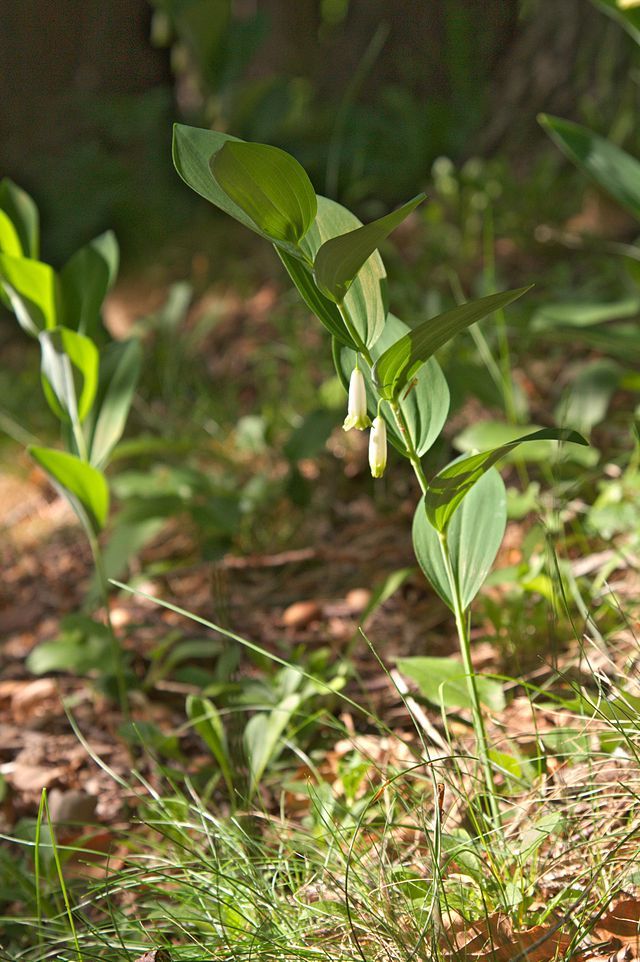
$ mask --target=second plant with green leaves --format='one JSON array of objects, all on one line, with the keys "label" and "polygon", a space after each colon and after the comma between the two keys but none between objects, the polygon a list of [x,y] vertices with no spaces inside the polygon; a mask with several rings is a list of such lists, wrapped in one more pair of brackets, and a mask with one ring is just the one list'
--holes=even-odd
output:
[{"label": "second plant with green leaves", "polygon": [[493,564],[506,526],[505,486],[493,465],[520,443],[545,439],[585,443],[581,436],[569,430],[549,429],[534,432],[503,446],[457,460],[429,480],[421,461],[444,427],[449,407],[448,385],[434,354],[457,334],[523,296],[527,288],[492,294],[410,326],[389,312],[385,268],[378,247],[426,199],[422,193],[382,218],[364,225],[344,206],[316,194],[304,169],[292,156],[272,146],[242,142],[223,133],[177,125],[174,134],[174,163],[182,179],[200,195],[272,243],[303,300],[330,333],[336,370],[350,396],[344,429],[370,430],[369,457],[372,476],[381,478],[387,466],[387,439],[412,465],[422,493],[413,524],[414,549],[421,568],[436,591],[454,613],[462,658],[462,667],[492,819],[499,823],[499,811],[482,711],[480,690],[471,660],[468,609]]}]

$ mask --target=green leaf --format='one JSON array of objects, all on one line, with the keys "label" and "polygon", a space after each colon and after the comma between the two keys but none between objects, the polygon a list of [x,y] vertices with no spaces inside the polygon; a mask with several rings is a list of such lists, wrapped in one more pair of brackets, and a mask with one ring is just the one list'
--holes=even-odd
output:
[{"label": "green leaf", "polygon": [[546,440],[566,441],[584,445],[588,443],[581,435],[572,430],[551,428],[539,430],[489,450],[456,460],[437,474],[429,483],[425,498],[426,513],[432,525],[440,532],[445,532],[455,511],[473,487],[493,465],[508,453],[522,443]]},{"label": "green leaf", "polygon": [[572,162],[582,169],[637,219],[640,220],[640,162],[607,140],[578,124],[544,114],[539,117],[540,123],[555,143]]},{"label": "green leaf", "polygon": [[186,702],[187,715],[195,730],[208,747],[219,766],[230,795],[233,797],[234,791],[233,769],[231,763],[225,729],[216,706],[208,699],[199,696],[189,695]]},{"label": "green leaf", "polygon": [[[431,657],[413,657],[400,659],[397,664],[400,672],[415,681],[422,695],[435,704],[445,709],[454,708],[472,708],[472,703],[469,693],[464,667],[453,658]],[[505,706],[503,689],[499,682],[477,675],[475,675],[479,700],[493,711],[502,711]]]},{"label": "green leaf", "polygon": [[327,298],[318,290],[313,277],[308,268],[295,257],[281,248],[276,247],[277,252],[286,270],[306,305],[312,312],[319,319],[334,338],[349,346],[354,346],[348,334],[336,305]]},{"label": "green leaf", "polygon": [[374,379],[382,398],[389,399],[395,397],[411,380],[424,362],[459,332],[507,305],[523,295],[530,287],[494,294],[462,305],[428,320],[402,337],[381,356],[374,367]]},{"label": "green leaf", "polygon": [[6,213],[13,224],[20,241],[21,255],[30,258],[37,259],[39,255],[39,216],[37,206],[31,197],[21,188],[8,178],[4,178],[0,183],[0,209]]},{"label": "green leaf", "polygon": [[55,485],[67,499],[82,522],[89,531],[97,534],[106,524],[109,507],[109,494],[107,482],[102,472],[74,455],[54,449],[35,446],[29,446],[28,453],[50,477]]},{"label": "green leaf", "polygon": [[[41,348],[41,370],[43,387],[48,403],[58,418],[63,421],[83,422],[91,410],[95,398],[98,384],[99,355],[94,343],[88,338],[68,328],[59,327],[49,331],[44,331],[39,336]],[[82,387],[78,398],[73,372],[73,366],[78,370],[82,378]]]},{"label": "green leaf", "polygon": [[273,146],[239,141],[227,142],[211,157],[210,166],[215,180],[233,202],[248,215],[257,230],[275,242],[283,242],[294,245],[305,235],[316,215],[317,203],[315,192],[303,167],[288,153]]},{"label": "green leaf", "polygon": [[614,361],[606,358],[600,358],[584,365],[570,384],[565,395],[556,408],[556,420],[573,424],[581,432],[588,435],[594,426],[602,422],[606,416],[611,399],[620,384],[623,369]]},{"label": "green leaf", "polygon": [[117,274],[118,262],[118,246],[113,233],[108,231],[93,240],[74,254],[65,265],[60,273],[60,282],[64,313],[65,325],[95,338],[100,326],[100,313],[104,299]]},{"label": "green leaf", "polygon": [[[468,607],[486,579],[501,544],[506,525],[506,492],[502,479],[496,470],[491,470],[481,477],[471,490],[451,519],[446,536],[453,572],[459,586],[463,609]],[[424,497],[419,504],[414,517],[412,533],[414,550],[421,569],[432,586],[446,604],[453,610],[451,591],[443,559],[439,533],[428,520]]]},{"label": "green leaf", "polygon": [[60,625],[61,632],[58,637],[39,645],[30,652],[26,662],[28,670],[35,674],[48,674],[55,671],[66,671],[80,677],[95,671],[102,676],[115,673],[113,641],[107,627],[82,614],[65,616]]},{"label": "green leaf", "polygon": [[622,0],[593,0],[596,6],[615,20],[624,27],[637,44],[640,45],[640,8],[637,4],[633,6],[629,5],[625,6]]},{"label": "green leaf", "polygon": [[[419,456],[423,456],[431,447],[439,435],[446,420],[449,408],[449,392],[446,380],[436,359],[432,357],[417,372],[413,386],[399,398],[398,403],[403,413],[411,440]],[[389,313],[382,334],[370,350],[375,361],[388,347],[411,329],[405,323]],[[349,379],[356,362],[356,351],[334,343],[334,361],[338,375],[344,387],[348,392]],[[376,415],[378,397],[368,367],[361,363],[361,368],[365,381],[369,414],[372,418]],[[400,451],[405,451],[405,445],[396,427],[393,415],[385,405],[381,410],[387,424],[389,441]]]},{"label": "green leaf", "polygon": [[25,332],[36,338],[42,330],[54,328],[57,324],[59,295],[57,275],[49,265],[31,259],[14,257],[0,253],[0,281],[18,321]]},{"label": "green leaf", "polygon": [[283,747],[282,736],[291,719],[298,709],[302,700],[299,694],[292,693],[287,696],[267,714],[259,712],[250,719],[244,731],[243,741],[251,777],[250,794],[254,793],[269,763],[275,759]]},{"label": "green leaf", "polygon": [[[386,283],[386,272],[379,252],[375,251],[362,268],[345,297],[344,306],[360,339],[371,348],[383,331],[388,310]],[[302,252],[312,264],[320,247],[328,240],[360,227],[361,223],[356,216],[340,204],[322,197],[318,197],[318,211],[315,221],[300,245]],[[318,290],[318,296],[329,306],[333,316],[338,318],[343,341],[350,342],[350,338],[334,303]]]},{"label": "green leaf", "polygon": [[105,467],[110,455],[123,433],[139,376],[141,364],[141,347],[137,338],[122,342],[112,342],[101,354],[98,388],[94,406],[96,414],[89,446],[91,463],[98,467]]},{"label": "green leaf", "polygon": [[19,237],[12,221],[6,212],[0,209],[0,251],[12,257],[23,257],[24,253],[22,247]]},{"label": "green leaf", "polygon": [[314,262],[314,270],[316,281],[321,291],[329,298],[337,303],[342,303],[347,292],[361,268],[382,242],[425,198],[425,194],[419,194],[400,208],[377,220],[326,241],[317,252]]},{"label": "green leaf", "polygon": [[173,130],[173,162],[177,172],[185,183],[198,194],[251,230],[255,230],[256,226],[248,215],[236,204],[231,199],[213,178],[210,167],[210,160],[228,141],[236,142],[237,138],[220,132],[192,127],[175,123]]},{"label": "green leaf", "polygon": [[550,330],[556,332],[559,326],[584,328],[619,319],[634,318],[640,314],[640,298],[632,297],[619,301],[606,303],[596,302],[562,302],[546,304],[536,310],[531,321],[531,330],[536,332]]}]

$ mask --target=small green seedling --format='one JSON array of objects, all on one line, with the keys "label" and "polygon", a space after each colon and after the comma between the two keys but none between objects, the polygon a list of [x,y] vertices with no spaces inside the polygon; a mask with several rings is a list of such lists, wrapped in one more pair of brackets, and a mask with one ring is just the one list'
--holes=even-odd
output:
[{"label": "small green seedling", "polygon": [[575,431],[549,429],[533,432],[512,442],[453,462],[429,481],[421,461],[442,430],[449,410],[449,389],[434,354],[460,332],[518,300],[528,287],[495,294],[464,304],[412,327],[388,312],[385,269],[378,247],[425,199],[422,193],[391,213],[365,226],[342,205],[316,194],[306,173],[293,157],[269,145],[245,143],[223,133],[175,125],[173,147],[174,164],[181,177],[197,193],[273,244],[300,296],[331,335],[336,369],[349,395],[345,429],[370,430],[369,457],[372,476],[379,479],[387,468],[387,439],[411,463],[423,494],[414,519],[413,538],[416,556],[428,580],[454,613],[462,656],[464,680],[495,825],[500,818],[477,678],[471,662],[468,609],[490,570],[503,537],[506,523],[506,500],[503,482],[493,466],[516,445],[538,439],[586,443]]},{"label": "small green seedling", "polygon": [[107,231],[76,252],[59,272],[39,258],[39,215],[34,201],[10,179],[0,181],[0,297],[15,315],[24,332],[39,342],[41,353],[41,379],[45,400],[60,423],[64,450],[33,445],[27,450],[70,504],[80,520],[90,543],[114,652],[113,660],[123,711],[127,704],[122,653],[114,634],[109,615],[108,588],[99,536],[109,519],[109,488],[104,471],[124,430],[140,369],[141,352],[138,340],[112,341],[101,320],[102,304],[117,275],[119,254],[115,236]]}]

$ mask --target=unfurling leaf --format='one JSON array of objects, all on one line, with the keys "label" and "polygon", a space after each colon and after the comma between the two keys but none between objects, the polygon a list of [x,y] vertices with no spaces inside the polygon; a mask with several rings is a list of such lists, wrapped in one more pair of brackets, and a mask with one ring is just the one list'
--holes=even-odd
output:
[{"label": "unfurling leaf", "polygon": [[[61,421],[83,422],[92,408],[98,384],[99,355],[94,343],[88,338],[68,328],[59,327],[49,331],[44,331],[39,336],[42,354],[41,367],[43,389],[50,407]],[[78,398],[73,372],[74,367],[82,376],[82,387]]]}]

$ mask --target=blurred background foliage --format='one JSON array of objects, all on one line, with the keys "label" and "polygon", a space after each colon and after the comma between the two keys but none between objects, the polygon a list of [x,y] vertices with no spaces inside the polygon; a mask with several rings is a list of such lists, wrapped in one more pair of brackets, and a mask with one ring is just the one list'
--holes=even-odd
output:
[{"label": "blurred background foliage", "polygon": [[152,261],[178,230],[192,237],[193,216],[215,218],[213,211],[202,212],[173,174],[169,149],[171,120],[216,127],[244,138],[273,143],[293,153],[310,172],[315,188],[371,217],[430,181],[433,161],[444,155],[456,164],[473,156],[505,155],[524,175],[551,152],[534,119],[540,109],[579,120],[633,148],[638,55],[631,38],[585,0],[550,4],[540,0],[484,0],[481,11],[473,0],[210,0],[76,0],[52,8],[45,0],[6,0],[0,34],[0,55],[8,90],[1,107],[0,167],[36,196],[44,214],[45,248],[61,261],[90,234],[113,227],[128,258]]}]

